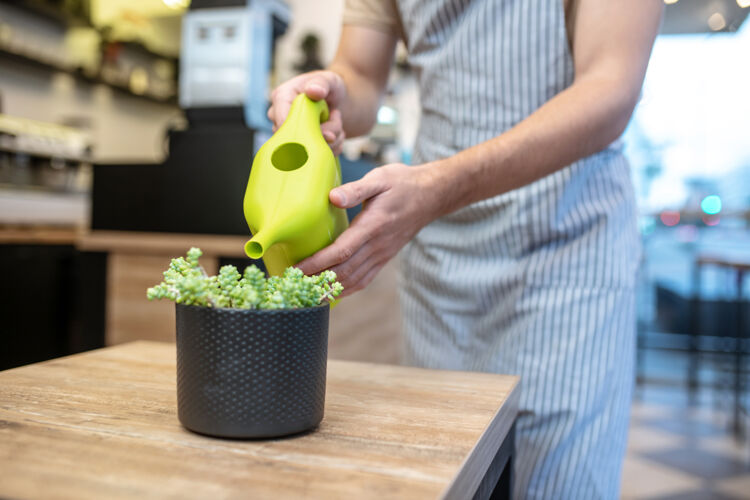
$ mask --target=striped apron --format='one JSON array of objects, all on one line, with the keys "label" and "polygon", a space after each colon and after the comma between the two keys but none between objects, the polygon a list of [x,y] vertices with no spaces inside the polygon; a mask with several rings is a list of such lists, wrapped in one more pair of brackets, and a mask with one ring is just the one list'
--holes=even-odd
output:
[{"label": "striped apron", "polygon": [[[516,498],[563,499],[617,498],[626,439],[633,373],[635,336],[634,283],[640,249],[629,168],[618,141],[601,152],[574,163],[530,185],[463,208],[428,225],[400,252],[399,292],[402,307],[406,362],[423,367],[519,374],[522,378],[521,408],[517,426],[514,494]],[[419,80],[422,116],[414,154],[415,164],[443,158],[499,135],[518,123],[572,83],[575,69],[567,40],[562,0],[398,0],[398,5],[411,62]]]}]

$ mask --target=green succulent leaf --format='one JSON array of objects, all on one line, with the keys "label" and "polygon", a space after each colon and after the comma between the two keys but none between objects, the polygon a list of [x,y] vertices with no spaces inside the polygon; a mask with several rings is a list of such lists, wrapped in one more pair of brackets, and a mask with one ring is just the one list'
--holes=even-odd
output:
[{"label": "green succulent leaf", "polygon": [[336,274],[332,271],[325,271],[315,276],[305,276],[299,268],[290,267],[286,269],[282,276],[265,277],[264,273],[255,265],[246,266],[242,274],[232,265],[222,266],[217,276],[208,276],[198,261],[203,254],[199,248],[194,247],[189,249],[185,257],[179,257],[172,259],[168,268],[163,274],[163,282],[148,289],[146,295],[149,300],[166,299],[182,304],[212,307],[246,309],[277,309],[313,307],[327,301],[331,301],[343,291],[343,287],[336,279]]}]

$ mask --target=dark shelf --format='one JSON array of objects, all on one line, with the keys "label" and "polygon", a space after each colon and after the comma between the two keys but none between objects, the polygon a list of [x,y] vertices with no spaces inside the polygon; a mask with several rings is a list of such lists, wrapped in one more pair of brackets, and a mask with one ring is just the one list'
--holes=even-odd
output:
[{"label": "dark shelf", "polygon": [[19,154],[25,155],[33,158],[44,159],[59,159],[70,163],[89,164],[93,162],[92,158],[84,156],[64,155],[56,154],[52,152],[39,151],[7,145],[0,142],[0,153]]},{"label": "dark shelf", "polygon": [[133,92],[126,86],[105,80],[98,76],[93,77],[86,75],[79,70],[69,68],[49,62],[45,62],[26,55],[0,48],[0,57],[5,59],[10,60],[38,68],[47,71],[62,72],[69,74],[81,81],[91,84],[101,84],[106,85],[124,94],[134,97],[145,99],[154,102],[165,104],[177,104],[177,99],[175,95],[167,98],[162,98],[147,94],[138,94]]},{"label": "dark shelf", "polygon": [[[66,27],[86,27],[91,28],[102,34],[102,30],[94,25],[89,18],[81,15],[76,15],[69,13],[47,1],[41,0],[0,0],[0,4],[5,4],[17,9],[34,14],[62,25]],[[132,47],[140,51],[156,58],[165,59],[173,62],[177,62],[178,58],[174,56],[157,52],[151,49],[141,42],[136,40],[105,40],[106,42],[117,43]]]},{"label": "dark shelf", "polygon": [[41,0],[0,0],[0,3],[6,4],[18,9],[31,13],[65,26],[82,27],[93,27],[89,19],[86,17],[69,13],[47,1]]},{"label": "dark shelf", "polygon": [[134,40],[115,40],[110,43],[118,43],[124,46],[133,48],[142,52],[155,58],[164,59],[170,61],[174,63],[178,63],[179,58],[172,55],[169,55],[157,52],[151,49],[141,42]]}]

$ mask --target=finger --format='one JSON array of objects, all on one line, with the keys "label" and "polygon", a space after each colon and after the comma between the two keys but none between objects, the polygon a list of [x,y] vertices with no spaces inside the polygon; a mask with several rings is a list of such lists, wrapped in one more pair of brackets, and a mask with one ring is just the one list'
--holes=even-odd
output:
[{"label": "finger", "polygon": [[351,208],[387,190],[388,188],[387,184],[382,180],[382,176],[374,170],[361,179],[340,186],[330,191],[329,196],[331,203],[340,208]]},{"label": "finger", "polygon": [[363,273],[371,267],[371,262],[374,258],[373,254],[375,249],[370,241],[357,250],[353,256],[344,262],[331,268],[336,274],[338,279],[342,284],[355,282],[363,277]]},{"label": "finger", "polygon": [[345,287],[339,298],[342,298],[357,292],[367,287],[371,283],[387,262],[389,260],[386,260],[375,265],[369,268],[361,279],[359,279],[348,287]]},{"label": "finger", "polygon": [[337,134],[331,131],[324,131],[323,136],[326,141],[334,152],[337,155],[341,153],[342,146],[345,139],[345,134],[342,130]]},{"label": "finger", "polygon": [[345,135],[343,132],[337,136],[333,143],[330,144],[330,146],[333,151],[335,155],[339,155],[342,153],[343,145],[345,139]]},{"label": "finger", "polygon": [[369,256],[367,258],[356,266],[352,267],[347,263],[331,268],[337,275],[337,280],[343,284],[345,288],[353,288],[370,270],[376,262],[375,256]]},{"label": "finger", "polygon": [[329,269],[346,261],[353,257],[357,251],[371,239],[372,235],[370,224],[353,224],[346,230],[330,245],[322,249],[310,257],[298,263],[296,267],[300,268],[306,275],[316,274],[324,270]]},{"label": "finger", "polygon": [[343,125],[341,113],[339,109],[333,109],[330,113],[328,120],[321,125],[321,130],[325,139],[334,150],[334,143],[338,140],[343,142],[343,138],[338,137],[343,134]]},{"label": "finger", "polygon": [[276,128],[280,127],[284,122],[288,114],[291,107],[291,102],[280,100],[272,106],[273,114],[271,120]]},{"label": "finger", "polygon": [[321,130],[326,131],[331,131],[337,134],[343,130],[343,124],[341,112],[339,109],[333,108],[330,112],[328,119],[321,126]]},{"label": "finger", "polygon": [[[389,261],[395,254],[398,250],[397,245],[391,237],[390,229],[384,232],[381,224],[380,229],[374,229],[370,231],[371,238],[348,260],[332,268],[334,271],[350,284],[359,280],[364,276],[374,263],[381,263]],[[353,225],[364,224],[368,227],[374,227],[382,222],[378,223],[378,217],[364,211],[359,213],[352,223]]]},{"label": "finger", "polygon": [[300,92],[300,83],[293,80],[278,87],[272,94],[272,104],[271,109],[273,112],[272,122],[278,127],[284,122],[288,114],[294,99]]},{"label": "finger", "polygon": [[326,99],[330,93],[331,83],[327,78],[322,75],[319,76],[313,76],[307,80],[303,88],[304,93],[311,99],[316,100]]},{"label": "finger", "polygon": [[323,135],[324,138],[329,145],[336,141],[336,133],[330,130],[324,130],[326,131],[322,131]]},{"label": "finger", "polygon": [[267,111],[267,116],[271,123],[272,127],[272,131],[275,132],[277,128],[276,124],[275,123],[275,116],[274,107],[272,104]]},{"label": "finger", "polygon": [[331,109],[337,108],[342,101],[346,90],[341,77],[335,73],[330,71],[320,71],[307,76],[302,91],[312,99],[315,100],[325,99]]}]

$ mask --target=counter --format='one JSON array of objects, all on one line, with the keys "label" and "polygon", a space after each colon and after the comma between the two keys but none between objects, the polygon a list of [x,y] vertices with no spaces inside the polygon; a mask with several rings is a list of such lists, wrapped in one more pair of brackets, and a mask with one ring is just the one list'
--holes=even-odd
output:
[{"label": "counter", "polygon": [[508,492],[513,425],[518,409],[518,377],[492,374],[446,371],[329,360],[325,417],[317,430],[297,436],[270,440],[223,440],[193,434],[180,426],[176,416],[175,349],[171,343],[135,342],[0,372],[0,497],[23,498],[59,497],[74,498],[374,498],[457,498],[488,497],[496,484]]},{"label": "counter", "polygon": [[[0,370],[94,348],[139,340],[174,341],[175,323],[174,306],[171,302],[146,300],[146,289],[159,282],[172,257],[183,255],[190,246],[198,246],[205,251],[201,261],[206,271],[215,274],[221,265],[232,264],[241,268],[249,262],[243,249],[248,236],[89,230],[71,227],[0,225],[0,270],[6,278],[0,288],[0,294],[8,297],[2,308],[9,340],[0,352]],[[396,291],[396,260],[387,264],[367,288],[341,301],[331,315],[329,352],[332,356],[351,360],[392,363],[400,359],[400,324]],[[34,287],[35,301],[30,303],[31,283]]]}]

